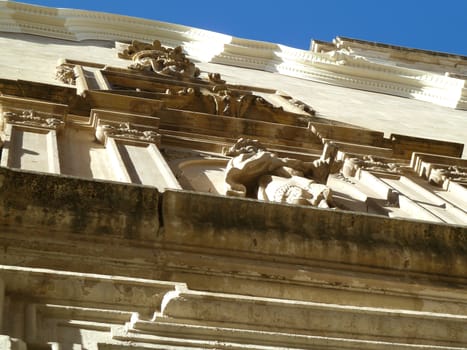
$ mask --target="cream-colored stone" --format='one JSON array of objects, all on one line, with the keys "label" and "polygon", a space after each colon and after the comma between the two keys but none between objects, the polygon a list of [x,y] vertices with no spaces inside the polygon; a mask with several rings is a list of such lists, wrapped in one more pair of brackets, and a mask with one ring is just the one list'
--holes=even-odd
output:
[{"label": "cream-colored stone", "polygon": [[[57,9],[0,1],[0,41],[6,49],[0,60],[0,144],[2,157],[0,171],[0,265],[0,347],[17,350],[46,349],[112,350],[133,347],[144,349],[343,349],[354,350],[465,349],[467,317],[466,280],[466,209],[467,163],[461,158],[465,141],[466,58],[338,37],[333,43],[314,42],[310,52],[175,25],[87,11]],[[239,197],[224,195],[224,179]]]}]

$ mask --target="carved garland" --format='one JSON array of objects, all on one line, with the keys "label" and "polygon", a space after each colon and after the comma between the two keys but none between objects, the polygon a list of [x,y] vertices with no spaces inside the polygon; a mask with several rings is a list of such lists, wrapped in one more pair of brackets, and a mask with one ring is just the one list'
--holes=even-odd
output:
[{"label": "carved garland", "polygon": [[467,183],[467,168],[462,167],[458,166],[450,166],[446,168],[432,168],[428,177],[428,181],[433,185],[442,186],[446,180],[454,181],[463,183]]}]

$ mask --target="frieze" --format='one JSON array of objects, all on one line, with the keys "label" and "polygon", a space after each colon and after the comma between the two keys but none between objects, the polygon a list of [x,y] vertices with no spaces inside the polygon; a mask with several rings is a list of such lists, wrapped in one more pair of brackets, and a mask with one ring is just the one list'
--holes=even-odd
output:
[{"label": "frieze", "polygon": [[95,136],[98,141],[104,144],[107,137],[119,138],[137,141],[142,141],[151,143],[160,144],[161,135],[155,131],[146,129],[144,127],[132,125],[131,123],[121,123],[119,124],[110,122],[105,124],[101,124],[97,126]]},{"label": "frieze", "polygon": [[63,120],[59,117],[51,114],[39,113],[33,110],[25,110],[21,112],[13,112],[11,111],[3,112],[2,115],[3,120],[11,124],[21,125],[51,129],[57,129],[61,127],[65,124]]},{"label": "frieze", "polygon": [[428,180],[432,185],[442,186],[446,180],[454,181],[463,183],[467,183],[467,169],[459,166],[450,166],[446,168],[432,168],[429,175]]},{"label": "frieze", "polygon": [[259,141],[241,138],[230,148],[225,150],[224,154],[234,157],[228,162],[225,172],[225,183],[226,195],[241,197],[249,197],[267,201],[291,204],[308,205],[325,208],[334,207],[331,189],[325,185],[329,175],[333,170],[333,165],[337,149],[332,144],[326,144],[321,157],[313,162],[306,162],[296,159],[279,157],[274,153],[267,150]]},{"label": "frieze", "polygon": [[342,172],[345,177],[354,177],[358,169],[362,169],[370,171],[381,172],[386,172],[396,174],[402,174],[403,164],[392,162],[388,162],[385,160],[369,155],[366,155],[361,157],[352,157],[346,158],[342,167]]}]

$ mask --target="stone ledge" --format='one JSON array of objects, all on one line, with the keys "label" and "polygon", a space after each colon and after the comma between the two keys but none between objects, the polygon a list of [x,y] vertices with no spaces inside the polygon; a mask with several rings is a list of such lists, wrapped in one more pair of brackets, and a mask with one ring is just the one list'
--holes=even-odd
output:
[{"label": "stone ledge", "polygon": [[[389,278],[427,280],[453,286],[466,284],[467,248],[467,227],[388,218],[379,216],[272,203],[184,191],[168,190],[161,195],[155,188],[117,183],[96,181],[0,168],[0,218],[3,242],[10,242],[11,248],[30,250],[29,258],[39,263],[47,261],[46,257],[37,260],[34,251],[51,251],[72,243],[84,247],[95,244],[96,249],[76,253],[81,256],[95,257],[100,250],[106,254],[98,259],[114,259],[120,254],[134,267],[150,263],[165,264],[171,253],[182,254],[179,264],[189,263],[189,253],[215,257],[246,259],[247,264],[264,262],[290,266],[301,265],[312,269],[321,268],[350,273],[381,274]],[[139,260],[132,256],[127,244],[143,254]],[[119,253],[114,253],[106,246],[116,248]],[[162,268],[178,266],[175,261],[169,265]],[[158,246],[157,254],[150,252]]]},{"label": "stone ledge", "polygon": [[319,266],[331,266],[335,264],[345,264],[340,268],[349,268],[361,271],[370,271],[374,269],[384,269],[386,274],[434,274],[442,279],[452,277],[464,279],[466,275],[467,227],[388,218],[372,215],[270,203],[247,199],[224,197],[185,191],[166,191],[163,196],[162,207],[164,230],[158,241],[167,245],[188,250],[194,248],[198,251],[209,251],[214,254],[242,257],[254,257],[259,260],[272,260],[278,262],[300,263],[313,262]]},{"label": "stone ledge", "polygon": [[75,233],[86,235],[105,235],[133,239],[155,239],[160,225],[157,212],[160,193],[154,188],[103,181],[87,180],[70,177],[21,171],[0,167],[0,220],[4,229],[19,227],[23,230],[27,228],[39,230],[44,228],[50,232]]},{"label": "stone ledge", "polygon": [[[467,321],[467,316],[404,310],[391,310],[384,308],[374,308],[263,298],[255,297],[193,291],[186,290],[179,293],[172,293],[173,297],[163,304],[162,315],[177,323],[213,326],[319,336],[365,340],[375,340],[398,343],[411,343],[419,345],[462,346],[467,340],[467,335],[464,331]],[[155,322],[159,321],[156,315]]]},{"label": "stone ledge", "polygon": [[151,318],[154,312],[161,310],[161,303],[165,294],[171,291],[180,290],[186,290],[186,285],[182,283],[127,277],[63,271],[48,269],[0,265],[0,282],[4,284],[7,294],[12,297],[25,297],[31,302],[43,302],[53,305],[84,306],[90,308],[96,308],[106,310],[137,312],[144,314],[145,318]]}]

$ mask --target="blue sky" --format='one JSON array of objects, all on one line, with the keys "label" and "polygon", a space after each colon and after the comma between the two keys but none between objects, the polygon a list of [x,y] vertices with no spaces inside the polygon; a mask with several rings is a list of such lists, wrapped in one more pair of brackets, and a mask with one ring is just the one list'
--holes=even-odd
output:
[{"label": "blue sky", "polygon": [[319,0],[231,0],[176,0],[172,1],[142,0],[23,0],[22,2],[54,7],[76,8],[123,14],[192,26],[244,38],[273,42],[308,50],[311,39],[330,41],[336,36],[341,36],[430,50],[467,55],[467,0]]}]

